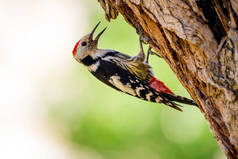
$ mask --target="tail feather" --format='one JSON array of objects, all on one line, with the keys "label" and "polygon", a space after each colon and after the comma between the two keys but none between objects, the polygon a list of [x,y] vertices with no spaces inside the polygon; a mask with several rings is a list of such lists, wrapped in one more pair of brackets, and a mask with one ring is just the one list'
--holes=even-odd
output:
[{"label": "tail feather", "polygon": [[149,82],[150,86],[157,92],[159,93],[161,98],[163,98],[163,103],[177,110],[182,111],[182,109],[178,107],[180,107],[182,106],[174,102],[176,102],[197,106],[197,104],[192,100],[185,97],[180,96],[176,95],[167,87],[166,87],[164,83],[152,76]]},{"label": "tail feather", "polygon": [[171,101],[167,101],[163,103],[167,105],[167,106],[171,106],[170,107],[182,112],[183,110],[179,107],[183,107],[182,106],[178,104]]},{"label": "tail feather", "polygon": [[181,103],[186,104],[197,106],[198,106],[194,101],[185,97],[180,96],[176,95],[169,94],[165,93],[163,93],[163,96],[168,99],[168,100],[177,102]]}]

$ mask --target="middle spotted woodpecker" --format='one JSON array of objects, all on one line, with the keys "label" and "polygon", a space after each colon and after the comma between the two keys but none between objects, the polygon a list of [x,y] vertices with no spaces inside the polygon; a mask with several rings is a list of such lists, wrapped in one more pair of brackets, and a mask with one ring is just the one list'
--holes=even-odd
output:
[{"label": "middle spotted woodpecker", "polygon": [[72,52],[74,57],[78,62],[83,64],[94,76],[106,84],[115,89],[144,100],[158,103],[162,103],[166,105],[176,109],[182,111],[178,106],[181,106],[178,104],[174,102],[176,102],[198,106],[194,101],[184,97],[176,95],[159,80],[155,78],[152,71],[152,67],[148,63],[148,53],[146,59],[142,46],[142,42],[140,39],[140,44],[141,50],[137,56],[131,57],[125,54],[112,50],[106,50],[97,48],[98,41],[100,37],[106,29],[105,27],[93,40],[93,35],[100,22],[94,27],[91,33],[86,35],[79,40],[76,44]]}]

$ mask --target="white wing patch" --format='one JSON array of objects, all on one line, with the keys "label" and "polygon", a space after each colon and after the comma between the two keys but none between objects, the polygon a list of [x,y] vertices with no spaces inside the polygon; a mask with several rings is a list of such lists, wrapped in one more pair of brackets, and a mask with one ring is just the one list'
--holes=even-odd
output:
[{"label": "white wing patch", "polygon": [[150,97],[154,94],[151,92],[147,94],[146,93],[146,98],[149,102],[150,101]]},{"label": "white wing patch", "polygon": [[160,103],[161,99],[162,98],[158,97],[155,99],[156,103]]},{"label": "white wing patch", "polygon": [[140,98],[140,90],[143,90],[145,88],[141,87],[136,87],[136,93]]},{"label": "white wing patch", "polygon": [[136,96],[136,93],[135,92],[131,87],[130,83],[128,83],[125,85],[120,81],[120,77],[118,76],[111,76],[109,82],[113,85],[119,89],[123,92],[130,94],[134,96]]}]

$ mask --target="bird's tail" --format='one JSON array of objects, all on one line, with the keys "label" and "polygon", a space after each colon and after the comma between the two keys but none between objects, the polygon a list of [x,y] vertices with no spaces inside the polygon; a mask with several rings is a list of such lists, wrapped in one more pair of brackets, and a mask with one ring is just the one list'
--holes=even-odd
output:
[{"label": "bird's tail", "polygon": [[163,97],[164,97],[169,100],[172,101],[173,101],[185,104],[192,105],[198,107],[198,105],[192,100],[185,97],[180,96],[172,94],[163,93]]},{"label": "bird's tail", "polygon": [[197,104],[192,100],[185,97],[180,96],[176,95],[167,87],[166,87],[164,83],[152,76],[149,82],[150,86],[156,91],[158,92],[163,99],[163,103],[177,110],[182,111],[182,109],[178,107],[182,105],[180,105],[174,102],[176,102],[197,106]]}]

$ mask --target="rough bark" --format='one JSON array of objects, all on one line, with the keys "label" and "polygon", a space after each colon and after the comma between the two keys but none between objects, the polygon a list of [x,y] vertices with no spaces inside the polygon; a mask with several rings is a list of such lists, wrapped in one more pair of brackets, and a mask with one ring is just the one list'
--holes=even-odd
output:
[{"label": "rough bark", "polygon": [[115,19],[119,13],[124,16],[125,20],[135,28],[138,34],[142,35],[147,42],[152,46],[169,65],[180,81],[190,94],[193,99],[197,102],[201,111],[210,124],[210,127],[215,137],[221,148],[229,159],[238,158],[238,33],[237,28],[238,0],[98,0],[105,11],[106,20]]}]

